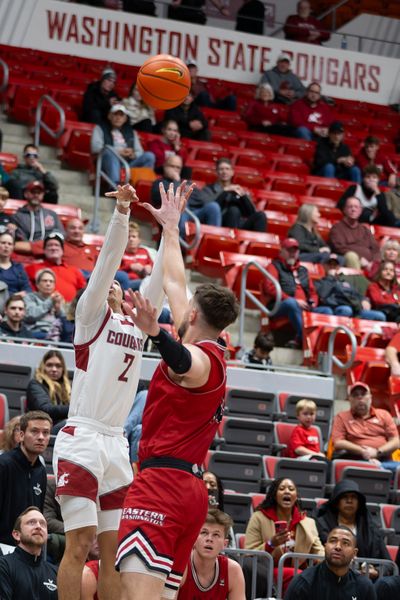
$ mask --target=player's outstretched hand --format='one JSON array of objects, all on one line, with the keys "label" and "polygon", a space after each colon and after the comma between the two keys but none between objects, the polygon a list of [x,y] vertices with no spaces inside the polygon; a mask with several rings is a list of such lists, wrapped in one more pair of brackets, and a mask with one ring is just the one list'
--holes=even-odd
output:
[{"label": "player's outstretched hand", "polygon": [[162,225],[163,229],[179,227],[178,226],[180,218],[193,191],[195,184],[188,185],[185,179],[175,190],[172,182],[166,191],[162,182],[159,186],[161,198],[161,206],[158,210],[148,203],[143,203],[142,206],[151,212],[155,219]]},{"label": "player's outstretched hand", "polygon": [[153,336],[158,334],[160,328],[157,321],[157,309],[153,307],[149,300],[143,297],[139,292],[135,292],[130,289],[128,291],[133,308],[126,302],[123,303],[123,308],[126,314],[129,315],[137,327],[142,330],[145,334]]},{"label": "player's outstretched hand", "polygon": [[104,196],[115,198],[120,202],[134,203],[139,201],[135,188],[129,184],[122,185],[118,185],[116,190],[111,192],[107,192]]}]

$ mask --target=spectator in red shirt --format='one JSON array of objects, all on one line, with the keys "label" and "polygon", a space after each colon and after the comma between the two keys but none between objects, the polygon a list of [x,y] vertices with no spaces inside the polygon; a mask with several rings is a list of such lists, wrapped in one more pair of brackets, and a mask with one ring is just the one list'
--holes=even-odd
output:
[{"label": "spectator in red shirt", "polygon": [[356,163],[363,172],[366,166],[374,166],[378,168],[381,174],[380,181],[381,185],[387,185],[393,188],[396,184],[397,174],[397,170],[394,165],[382,151],[380,151],[378,138],[374,136],[367,136],[364,141],[364,145],[356,156]]},{"label": "spectator in red shirt", "polygon": [[37,289],[35,283],[35,278],[38,271],[47,268],[51,269],[55,273],[56,279],[56,285],[55,289],[62,295],[67,302],[70,302],[75,296],[78,290],[86,286],[86,279],[77,267],[67,265],[63,259],[64,236],[58,232],[52,232],[46,235],[44,242],[44,260],[39,262],[28,264],[25,268],[33,288]]},{"label": "spectator in red shirt", "polygon": [[317,404],[312,400],[306,399],[301,399],[296,404],[296,415],[300,424],[293,429],[289,442],[287,450],[287,456],[291,458],[298,458],[304,460],[312,459],[312,457],[326,457],[320,448],[320,436],[318,430],[313,425],[316,419]]},{"label": "spectator in red shirt", "polygon": [[372,308],[380,310],[385,314],[388,321],[400,322],[400,287],[396,277],[395,264],[390,261],[383,261],[380,266],[374,282],[369,285],[366,293],[371,302]]},{"label": "spectator in red shirt", "polygon": [[284,28],[285,38],[294,41],[315,44],[320,44],[330,39],[330,35],[329,32],[324,30],[321,23],[318,19],[311,15],[311,3],[307,0],[300,0],[297,5],[297,14],[288,16],[285,23]]},{"label": "spectator in red shirt", "polygon": [[247,122],[250,130],[270,133],[272,134],[289,136],[292,132],[292,128],[281,123],[281,111],[278,104],[273,103],[274,97],[274,92],[272,86],[267,83],[262,83],[256,88],[255,99],[248,104],[243,116],[243,120]]},{"label": "spectator in red shirt", "polygon": [[328,137],[328,129],[334,119],[330,106],[326,102],[321,99],[321,86],[316,82],[312,82],[307,87],[305,96],[291,105],[288,120],[290,125],[296,128],[295,134],[298,138],[310,140]]},{"label": "spectator in red shirt", "polygon": [[163,174],[163,167],[167,158],[172,155],[177,155],[181,157],[184,164],[188,156],[188,151],[182,143],[178,123],[174,120],[168,119],[163,122],[161,132],[163,137],[152,140],[149,144],[149,151],[153,152],[156,158],[155,166],[154,170],[159,174]]},{"label": "spectator in red shirt", "polygon": [[149,252],[145,247],[141,246],[140,229],[139,225],[134,222],[129,222],[129,230],[128,241],[121,265],[121,270],[126,271],[130,280],[130,288],[134,290],[138,290],[143,278],[148,276],[152,273],[153,263]]},{"label": "spectator in red shirt", "polygon": [[[318,307],[318,296],[306,268],[299,263],[299,243],[293,238],[287,238],[282,242],[280,255],[267,267],[267,271],[279,282],[282,292],[282,300],[278,310],[272,318],[287,316],[295,331],[295,338],[288,343],[288,347],[295,348],[302,348],[302,314],[303,310],[327,314],[332,314],[328,307]],[[276,297],[276,290],[274,284],[269,280],[265,279],[264,284],[267,306],[271,308]]]},{"label": "spectator in red shirt", "polygon": [[372,263],[370,269],[366,272],[366,276],[371,280],[375,279],[382,261],[390,261],[394,263],[396,271],[396,276],[399,281],[400,277],[400,243],[396,239],[390,238],[381,246],[380,253],[380,257]]},{"label": "spectator in red shirt", "polygon": [[82,271],[83,271],[85,276],[89,276],[95,265],[100,248],[88,245],[83,241],[84,231],[84,224],[82,220],[78,218],[73,218],[68,221],[65,230],[66,235],[64,243],[64,249],[63,260],[67,265],[76,267]]}]

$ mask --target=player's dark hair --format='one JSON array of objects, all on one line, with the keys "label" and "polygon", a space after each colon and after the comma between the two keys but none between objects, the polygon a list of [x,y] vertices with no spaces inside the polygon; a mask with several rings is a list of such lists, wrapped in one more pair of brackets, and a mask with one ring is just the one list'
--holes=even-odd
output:
[{"label": "player's dark hair", "polygon": [[220,332],[236,320],[239,312],[239,305],[233,292],[227,288],[211,283],[206,283],[197,287],[194,296],[194,303],[200,309],[204,319],[209,326]]},{"label": "player's dark hair", "polygon": [[37,511],[41,513],[42,515],[42,513],[38,507],[33,505],[28,507],[25,510],[19,514],[14,524],[13,529],[13,530],[21,532],[21,527],[22,517],[26,515],[28,513],[32,511]]},{"label": "player's dark hair", "polygon": [[[264,500],[256,507],[255,511],[271,508],[276,508],[276,497],[279,487],[284,480],[289,479],[292,481],[295,486],[297,491],[297,487],[294,481],[287,477],[280,477],[282,478],[275,479],[270,485],[267,490],[267,492]],[[298,497],[295,504],[301,512],[302,509]]]},{"label": "player's dark hair", "polygon": [[223,526],[224,528],[225,537],[228,537],[229,531],[233,525],[233,521],[231,517],[226,513],[218,509],[209,509],[208,514],[206,518],[205,523],[212,525],[216,525]]},{"label": "player's dark hair", "polygon": [[21,415],[20,426],[21,431],[25,432],[27,428],[30,421],[37,420],[44,420],[50,423],[51,426],[53,426],[53,422],[51,418],[48,414],[43,411],[36,410],[34,411],[30,411]]},{"label": "player's dark hair", "polygon": [[258,348],[263,351],[267,352],[271,352],[274,348],[274,340],[272,334],[269,332],[264,332],[260,331],[257,335],[254,341],[254,348]]}]

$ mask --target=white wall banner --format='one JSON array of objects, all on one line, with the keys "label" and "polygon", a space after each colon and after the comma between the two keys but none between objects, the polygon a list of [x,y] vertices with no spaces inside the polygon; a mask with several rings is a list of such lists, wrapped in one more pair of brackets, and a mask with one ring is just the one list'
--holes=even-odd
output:
[{"label": "white wall banner", "polygon": [[293,57],[292,69],[305,84],[317,79],[322,85],[324,94],[343,98],[367,101],[379,104],[399,102],[398,81],[400,64],[398,60],[348,51],[292,42],[285,40],[247,34],[216,28],[120,12],[53,0],[0,0],[0,43],[126,64],[139,65],[149,56],[160,53],[167,53],[179,56],[182,60],[195,59],[199,66],[199,75],[246,83],[256,83],[264,71],[275,66],[277,57],[283,50]]}]

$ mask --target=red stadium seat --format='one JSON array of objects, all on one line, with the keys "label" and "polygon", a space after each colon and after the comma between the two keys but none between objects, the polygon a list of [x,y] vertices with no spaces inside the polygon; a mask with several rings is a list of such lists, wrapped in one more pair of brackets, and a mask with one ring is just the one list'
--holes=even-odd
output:
[{"label": "red stadium seat", "polygon": [[[304,364],[309,365],[316,365],[321,354],[327,351],[329,337],[332,331],[339,325],[344,325],[352,330],[352,320],[347,317],[342,317],[326,315],[305,311],[303,313],[303,337],[304,359]],[[335,355],[342,360],[347,360],[346,347],[349,343],[349,338],[346,334],[339,331],[336,336],[334,350]]]},{"label": "red stadium seat", "polygon": [[9,172],[16,168],[18,164],[18,158],[16,154],[5,152],[0,152],[0,163],[3,167],[6,172]]},{"label": "red stadium seat", "polygon": [[[270,259],[260,256],[245,254],[234,252],[229,252],[221,250],[220,255],[221,264],[224,270],[224,277],[227,286],[234,291],[238,298],[240,297],[241,287],[241,278],[243,269],[246,264],[253,261],[265,268],[271,262]],[[246,289],[259,299],[261,299],[261,292],[260,287],[264,277],[260,270],[254,266],[250,266],[247,274]],[[255,305],[250,299],[246,298],[246,307],[256,309]]]}]

